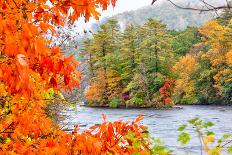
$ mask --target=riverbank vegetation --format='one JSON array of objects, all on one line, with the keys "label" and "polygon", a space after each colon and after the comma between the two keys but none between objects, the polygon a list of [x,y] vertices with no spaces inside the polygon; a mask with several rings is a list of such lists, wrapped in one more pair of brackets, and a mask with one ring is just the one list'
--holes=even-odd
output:
[{"label": "riverbank vegetation", "polygon": [[115,20],[111,20],[100,26],[100,30],[90,38],[84,42],[84,56],[88,58],[89,67],[91,72],[91,78],[90,85],[86,92],[86,98],[89,105],[96,106],[103,106],[116,107],[120,106],[131,107],[168,107],[174,104],[232,104],[232,42],[231,38],[232,28],[232,20],[228,16],[228,12],[224,11],[219,18],[210,21],[199,27],[188,27],[183,31],[168,30],[164,24],[154,19],[150,19],[142,26],[128,24],[124,31],[120,31],[118,22]]}]

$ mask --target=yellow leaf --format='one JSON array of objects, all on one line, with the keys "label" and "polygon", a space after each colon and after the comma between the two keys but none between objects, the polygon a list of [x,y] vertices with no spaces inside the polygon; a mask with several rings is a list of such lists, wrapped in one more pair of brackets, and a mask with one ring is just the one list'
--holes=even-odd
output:
[{"label": "yellow leaf", "polygon": [[215,140],[215,136],[214,135],[210,135],[204,138],[204,143],[207,144],[213,143]]},{"label": "yellow leaf", "polygon": [[220,147],[216,147],[208,151],[208,155],[220,155],[221,151],[221,148]]}]

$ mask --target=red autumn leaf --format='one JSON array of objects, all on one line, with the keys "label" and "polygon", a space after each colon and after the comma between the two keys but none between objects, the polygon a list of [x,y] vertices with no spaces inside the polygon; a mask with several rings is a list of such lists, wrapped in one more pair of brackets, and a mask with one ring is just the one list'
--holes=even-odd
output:
[{"label": "red autumn leaf", "polygon": [[141,121],[142,119],[143,121],[143,115],[142,114],[138,116],[137,116],[135,120],[134,119],[134,123],[137,123]]},{"label": "red autumn leaf", "polygon": [[107,120],[107,118],[105,114],[102,114],[102,116],[105,123]]},{"label": "red autumn leaf", "polygon": [[53,88],[57,89],[57,81],[55,77],[53,77],[50,79],[50,83]]},{"label": "red autumn leaf", "polygon": [[52,148],[56,145],[55,144],[52,138],[48,138],[50,139],[47,139],[47,147]]},{"label": "red autumn leaf", "polygon": [[164,99],[165,103],[167,103],[167,104],[172,102],[172,99],[171,98],[168,98]]}]

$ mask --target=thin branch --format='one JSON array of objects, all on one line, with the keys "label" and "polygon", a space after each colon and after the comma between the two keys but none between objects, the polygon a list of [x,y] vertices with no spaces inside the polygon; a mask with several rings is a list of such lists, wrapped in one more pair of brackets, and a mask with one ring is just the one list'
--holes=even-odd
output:
[{"label": "thin branch", "polygon": [[6,130],[10,129],[10,128],[13,124],[15,122],[11,122],[4,130],[0,132],[0,134],[5,133],[6,133]]},{"label": "thin branch", "polygon": [[230,10],[231,6],[229,4],[228,0],[226,0],[227,6]]},{"label": "thin branch", "polygon": [[20,8],[14,0],[13,1],[14,3],[17,8],[20,9]]},{"label": "thin branch", "polygon": [[210,8],[215,10],[216,15],[219,16],[216,8],[214,8],[216,7],[210,4],[204,0],[201,0],[201,2],[203,2],[206,8],[207,6],[207,9],[211,9]]},{"label": "thin branch", "polygon": [[[180,9],[188,10],[197,11],[203,12],[212,11],[216,11],[224,9],[230,9],[231,7],[228,2],[227,5],[219,6],[214,6],[208,3],[203,0],[200,0],[205,4],[203,5],[208,6],[207,8],[203,8],[191,7],[182,6],[173,2],[172,0],[166,0],[169,2],[174,6]],[[153,0],[152,3],[153,4],[157,1],[155,0]]]},{"label": "thin branch", "polygon": [[232,143],[232,140],[229,140],[229,141],[225,143],[225,144],[221,146],[223,148],[227,145],[231,143]]},{"label": "thin branch", "polygon": [[215,9],[215,6],[214,6],[210,4],[204,0],[201,0],[201,3],[202,1],[207,8],[210,7]]}]

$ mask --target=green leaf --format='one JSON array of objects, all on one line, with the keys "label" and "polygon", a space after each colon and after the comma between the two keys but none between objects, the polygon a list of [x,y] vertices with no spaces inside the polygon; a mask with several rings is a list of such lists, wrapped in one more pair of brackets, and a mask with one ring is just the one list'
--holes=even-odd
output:
[{"label": "green leaf", "polygon": [[214,123],[209,121],[209,122],[204,123],[203,127],[204,126],[206,128],[214,126]]},{"label": "green leaf", "polygon": [[6,144],[10,142],[12,140],[10,138],[6,138],[5,142]]},{"label": "green leaf", "polygon": [[141,155],[141,153],[137,152],[135,153],[131,154],[133,155]]},{"label": "green leaf", "polygon": [[142,144],[142,142],[134,142],[132,145],[133,148],[136,149],[134,148],[139,148]]},{"label": "green leaf", "polygon": [[223,137],[223,139],[227,139],[231,137],[231,135],[229,134],[224,134]]},{"label": "green leaf", "polygon": [[232,154],[232,146],[230,146],[229,148],[228,146],[227,152],[230,154]]},{"label": "green leaf", "polygon": [[184,131],[186,129],[187,125],[185,124],[181,125],[178,129],[178,131]]},{"label": "green leaf", "polygon": [[188,121],[190,124],[195,124],[197,120],[198,122],[199,118],[195,118]]},{"label": "green leaf", "polygon": [[224,141],[221,139],[220,139],[218,140],[218,144],[220,144]]},{"label": "green leaf", "polygon": [[211,135],[215,135],[215,133],[211,131],[208,131],[206,132],[207,136]]},{"label": "green leaf", "polygon": [[180,145],[185,145],[186,144],[190,141],[190,137],[188,133],[183,132],[183,133],[180,134],[178,138],[178,141],[182,144]]}]

